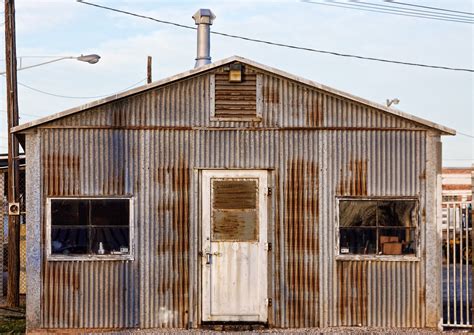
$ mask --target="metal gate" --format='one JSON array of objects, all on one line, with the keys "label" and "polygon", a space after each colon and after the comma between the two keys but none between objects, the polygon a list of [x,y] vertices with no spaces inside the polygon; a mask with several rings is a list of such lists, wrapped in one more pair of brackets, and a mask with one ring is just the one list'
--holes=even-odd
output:
[{"label": "metal gate", "polygon": [[443,326],[448,327],[472,327],[473,323],[472,286],[472,207],[470,203],[448,203],[443,205],[443,219],[442,223],[443,243]]}]

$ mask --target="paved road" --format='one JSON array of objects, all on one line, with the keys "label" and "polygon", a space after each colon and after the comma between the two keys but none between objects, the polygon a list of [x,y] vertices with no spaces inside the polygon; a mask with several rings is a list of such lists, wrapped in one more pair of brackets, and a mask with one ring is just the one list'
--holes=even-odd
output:
[{"label": "paved road", "polygon": [[[448,265],[443,265],[443,313],[444,323],[455,323],[472,324],[471,315],[470,311],[472,306],[472,266],[464,264],[449,264],[449,286],[448,283]],[[454,281],[454,276],[456,277]]]}]

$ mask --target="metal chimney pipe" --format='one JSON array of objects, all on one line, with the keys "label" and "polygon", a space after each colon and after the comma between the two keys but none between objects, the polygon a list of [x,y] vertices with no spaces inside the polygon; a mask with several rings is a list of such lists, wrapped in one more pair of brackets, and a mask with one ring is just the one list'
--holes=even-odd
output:
[{"label": "metal chimney pipe", "polygon": [[198,27],[197,28],[197,56],[195,66],[195,68],[211,63],[210,50],[210,28],[215,18],[215,16],[210,9],[199,9],[193,16],[195,23]]}]

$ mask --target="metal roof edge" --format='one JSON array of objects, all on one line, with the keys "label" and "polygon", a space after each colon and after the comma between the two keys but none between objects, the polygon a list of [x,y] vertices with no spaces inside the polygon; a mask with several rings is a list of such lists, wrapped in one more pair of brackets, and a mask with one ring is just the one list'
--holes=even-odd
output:
[{"label": "metal roof edge", "polygon": [[245,58],[240,56],[232,56],[227,58],[196,68],[144,85],[101,99],[44,117],[16,126],[11,129],[13,133],[19,133],[25,130],[74,114],[111,102],[161,86],[185,78],[205,72],[231,62],[238,61],[288,79],[340,96],[382,111],[420,124],[439,131],[444,135],[456,135],[455,130],[416,116],[391,108],[385,106],[345,92],[321,84],[292,74]]}]

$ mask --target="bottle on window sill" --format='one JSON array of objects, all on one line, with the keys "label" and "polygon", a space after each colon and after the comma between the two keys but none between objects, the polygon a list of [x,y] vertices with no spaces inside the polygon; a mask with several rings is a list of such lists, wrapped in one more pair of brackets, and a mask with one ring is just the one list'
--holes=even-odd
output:
[{"label": "bottle on window sill", "polygon": [[98,254],[100,255],[104,255],[105,253],[105,251],[103,247],[103,243],[101,242],[99,242]]}]

